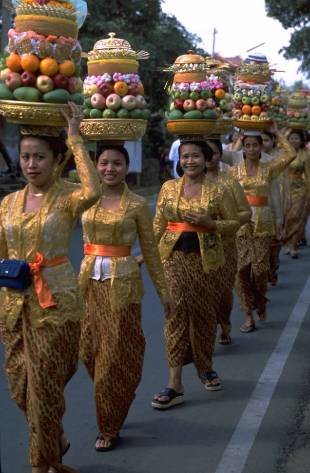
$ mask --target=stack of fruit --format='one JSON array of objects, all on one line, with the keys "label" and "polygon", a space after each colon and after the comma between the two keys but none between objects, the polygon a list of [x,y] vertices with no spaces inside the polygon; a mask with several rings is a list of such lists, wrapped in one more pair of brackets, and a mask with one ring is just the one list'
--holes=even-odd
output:
[{"label": "stack of fruit", "polygon": [[285,126],[287,121],[287,95],[285,92],[285,90],[275,83],[273,89],[271,101],[271,105],[269,113],[271,118],[277,122],[279,126]]},{"label": "stack of fruit", "polygon": [[[54,104],[65,104],[72,101],[78,104],[83,104],[83,83],[80,77],[81,46],[75,36],[85,17],[85,2],[81,0],[70,0],[66,2],[59,0],[15,0],[16,13],[15,22],[15,29],[11,29],[8,34],[9,40],[8,48],[9,52],[5,62],[5,67],[1,70],[0,77],[2,81],[0,85],[0,100],[14,100],[18,103],[27,102]],[[83,17],[79,18],[79,6],[83,11]],[[68,31],[75,37],[67,36]]]},{"label": "stack of fruit", "polygon": [[302,129],[306,130],[310,128],[310,104],[309,100],[310,94],[308,90],[303,89],[292,93],[288,99],[287,118],[287,122],[289,127],[295,129]]},{"label": "stack of fruit", "polygon": [[132,139],[140,138],[145,133],[146,121],[150,115],[144,93],[144,87],[138,74],[139,60],[148,58],[149,54],[144,51],[135,52],[128,41],[115,37],[115,33],[109,33],[108,38],[97,42],[92,51],[88,53],[88,75],[84,81],[84,119],[81,127],[82,133],[90,139],[113,139],[117,138]]},{"label": "stack of fruit", "polygon": [[234,82],[233,105],[233,116],[235,125],[242,128],[262,128],[268,127],[271,121],[270,110],[272,103],[272,83],[271,78],[272,72],[269,67],[267,61],[255,61],[255,59],[250,61],[246,60],[242,66],[238,70]]},{"label": "stack of fruit", "polygon": [[230,119],[230,108],[227,82],[217,74],[210,71],[204,57],[189,50],[188,53],[178,57],[173,65],[166,70],[174,73],[173,82],[169,90],[170,98],[169,111],[166,112],[167,124],[168,130],[172,133],[179,135],[186,134],[194,134],[215,133],[220,134],[219,123],[223,128],[223,119]]}]

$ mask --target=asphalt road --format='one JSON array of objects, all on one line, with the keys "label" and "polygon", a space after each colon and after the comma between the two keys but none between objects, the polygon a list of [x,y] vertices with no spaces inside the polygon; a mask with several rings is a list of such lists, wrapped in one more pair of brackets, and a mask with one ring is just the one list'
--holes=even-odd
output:
[{"label": "asphalt road", "polygon": [[[259,324],[257,332],[242,335],[238,330],[243,318],[236,297],[233,315],[233,345],[229,347],[216,346],[214,365],[222,379],[224,389],[219,392],[208,393],[199,382],[192,364],[184,369],[186,404],[164,412],[155,411],[149,406],[153,394],[165,386],[167,373],[163,341],[163,315],[161,305],[144,269],[145,295],[143,306],[143,323],[147,344],[143,376],[137,395],[121,434],[122,440],[118,449],[108,453],[98,453],[93,449],[97,431],[91,383],[82,365],[68,386],[66,392],[67,409],[64,421],[65,429],[72,446],[64,462],[77,468],[80,473],[271,473],[309,473],[310,378],[309,352],[310,318],[310,288],[308,279],[310,275],[310,247],[302,250],[299,260],[293,260],[282,254],[279,286],[269,290],[268,321]],[[1,409],[0,413],[2,473],[30,473],[27,462],[27,432],[25,420],[9,398],[3,370],[0,375]],[[70,256],[77,266],[80,257],[81,239],[80,230],[76,229]],[[3,365],[3,351],[1,346],[0,357]]]}]

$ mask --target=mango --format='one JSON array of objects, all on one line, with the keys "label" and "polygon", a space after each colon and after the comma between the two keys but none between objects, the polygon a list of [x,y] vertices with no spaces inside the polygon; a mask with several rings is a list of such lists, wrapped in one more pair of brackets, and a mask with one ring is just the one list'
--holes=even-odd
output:
[{"label": "mango", "polygon": [[4,83],[0,83],[0,100],[14,100],[15,98],[12,92],[8,89]]},{"label": "mango", "polygon": [[84,101],[84,97],[83,93],[77,92],[73,94],[71,94],[70,100],[76,104],[79,105],[83,105]]},{"label": "mango", "polygon": [[183,114],[181,110],[176,109],[174,110],[170,112],[169,111],[168,118],[170,120],[174,120],[181,119],[183,118]]},{"label": "mango", "polygon": [[16,100],[20,101],[31,102],[39,102],[40,100],[40,91],[37,89],[33,87],[20,87],[16,89],[15,89],[13,93],[14,96]]},{"label": "mango", "polygon": [[186,112],[184,115],[184,119],[202,119],[203,117],[203,113],[198,110],[193,110]]},{"label": "mango", "polygon": [[63,89],[56,89],[51,91],[44,94],[43,97],[44,102],[51,103],[62,103],[64,104],[71,100],[71,95],[67,90]]}]

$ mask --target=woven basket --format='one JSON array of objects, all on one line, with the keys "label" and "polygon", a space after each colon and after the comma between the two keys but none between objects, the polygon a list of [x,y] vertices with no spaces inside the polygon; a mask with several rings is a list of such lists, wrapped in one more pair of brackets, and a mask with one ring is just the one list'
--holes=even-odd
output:
[{"label": "woven basket", "polygon": [[142,138],[146,131],[147,121],[142,119],[84,119],[81,124],[80,129],[82,135],[89,140],[110,140],[125,141],[136,140]]},{"label": "woven basket", "polygon": [[89,76],[96,75],[102,75],[106,73],[111,74],[118,72],[125,74],[133,73],[137,74],[139,65],[135,59],[127,59],[129,60],[121,59],[102,59],[104,60],[90,61],[87,63],[88,73]]},{"label": "woven basket", "polygon": [[244,120],[233,120],[233,124],[234,126],[242,129],[263,131],[264,130],[268,129],[272,124],[272,120],[260,120],[256,121]]},{"label": "woven basket", "polygon": [[287,121],[285,125],[294,130],[302,130],[306,131],[310,129],[310,122],[305,122],[291,121]]},{"label": "woven basket", "polygon": [[230,132],[232,128],[232,120],[224,120],[192,119],[182,119],[178,120],[167,120],[167,128],[170,133],[176,135],[180,136],[185,135],[220,135],[225,134]]},{"label": "woven basket", "polygon": [[46,36],[53,35],[58,36],[71,37],[77,40],[78,34],[78,29],[76,23],[72,21],[67,19],[49,16],[29,15],[18,15],[15,19],[15,28],[17,33],[20,33],[30,31],[34,31],[39,34]]},{"label": "woven basket", "polygon": [[35,102],[25,102],[5,100],[0,100],[0,115],[6,118],[8,122],[23,125],[49,126],[56,127],[63,127],[67,125],[66,121],[61,112],[62,109],[69,113],[69,107],[64,104],[54,104]]}]

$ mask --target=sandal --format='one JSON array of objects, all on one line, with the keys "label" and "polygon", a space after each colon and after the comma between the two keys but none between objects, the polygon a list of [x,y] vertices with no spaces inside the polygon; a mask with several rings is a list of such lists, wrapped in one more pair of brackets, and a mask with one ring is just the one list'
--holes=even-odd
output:
[{"label": "sandal", "polygon": [[[151,403],[152,407],[156,409],[169,409],[169,408],[183,403],[184,401],[184,392],[179,393],[173,389],[168,387],[166,387],[166,388],[154,397]],[[160,397],[167,397],[168,399],[167,400],[163,400],[157,399]]]},{"label": "sandal", "polygon": [[218,343],[222,345],[231,345],[232,343],[231,337],[229,335],[221,334],[218,339]]},{"label": "sandal", "polygon": [[267,317],[266,311],[261,312],[257,311],[256,316],[257,316],[257,320],[260,321],[264,321],[268,318]]},{"label": "sandal", "polygon": [[217,391],[222,389],[222,385],[217,373],[218,372],[213,371],[209,371],[202,377],[204,381],[204,386],[206,390],[211,391]]},{"label": "sandal", "polygon": [[[109,439],[105,439],[102,434],[103,433],[99,432],[96,438],[95,446],[95,450],[98,452],[105,452],[113,450],[117,445],[117,442],[118,444],[120,438],[118,433],[116,436]],[[108,444],[109,445],[105,446],[98,447],[97,444],[98,441],[104,441],[108,443]]]},{"label": "sandal", "polygon": [[[60,460],[60,464],[62,464],[62,459],[68,451],[70,449],[71,445],[69,440],[67,440],[66,443],[65,447],[63,448]],[[48,473],[57,473],[57,472],[54,467],[51,467],[48,469]]]},{"label": "sandal", "polygon": [[240,328],[240,332],[244,333],[248,333],[252,332],[256,329],[255,324],[253,321],[251,324],[247,324],[247,323],[242,324]]}]

